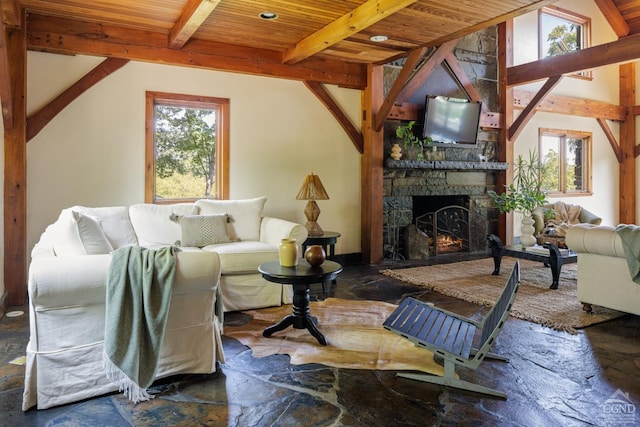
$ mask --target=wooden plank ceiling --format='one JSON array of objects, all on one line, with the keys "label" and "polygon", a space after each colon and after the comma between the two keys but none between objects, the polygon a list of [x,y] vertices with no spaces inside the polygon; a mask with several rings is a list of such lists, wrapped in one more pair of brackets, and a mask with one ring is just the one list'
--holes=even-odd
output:
[{"label": "wooden plank ceiling", "polygon": [[[466,0],[455,2],[448,0],[305,0],[295,1],[273,0],[92,0],[1,0],[5,27],[18,26],[20,8],[27,12],[27,41],[29,49],[69,54],[77,53],[223,69],[235,68],[239,71],[338,84],[346,87],[363,88],[365,65],[369,63],[385,63],[403,56],[418,48],[438,46],[445,42],[550,4],[554,0]],[[276,14],[277,19],[265,20],[259,16],[265,12]],[[385,36],[387,41],[377,42],[370,40],[374,36]]]}]

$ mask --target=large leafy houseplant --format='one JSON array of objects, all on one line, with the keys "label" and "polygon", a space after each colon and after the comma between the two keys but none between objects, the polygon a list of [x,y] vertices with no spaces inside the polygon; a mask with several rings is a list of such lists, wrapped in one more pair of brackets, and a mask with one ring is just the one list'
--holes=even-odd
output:
[{"label": "large leafy houseplant", "polygon": [[499,211],[503,213],[516,211],[522,215],[520,243],[526,247],[536,244],[536,239],[533,234],[535,231],[532,213],[535,208],[544,205],[547,201],[546,194],[542,188],[543,167],[534,151],[530,151],[528,160],[519,155],[514,164],[514,169],[513,182],[505,187],[505,191],[499,194],[494,191],[488,191],[488,194]]},{"label": "large leafy houseplant", "polygon": [[396,129],[396,136],[402,140],[405,151],[411,146],[419,146],[418,156],[417,154],[418,161],[424,159],[423,151],[425,147],[430,145],[432,143],[432,139],[430,137],[420,138],[414,134],[413,127],[416,121],[409,121],[407,124],[398,126]]},{"label": "large leafy houseplant", "polygon": [[514,163],[513,174],[513,182],[505,187],[505,191],[499,194],[494,191],[487,191],[494,205],[501,213],[514,212],[522,213],[523,217],[530,216],[534,209],[547,203],[547,197],[542,188],[542,179],[544,166],[541,164],[535,151],[530,151],[528,160],[519,155]]}]

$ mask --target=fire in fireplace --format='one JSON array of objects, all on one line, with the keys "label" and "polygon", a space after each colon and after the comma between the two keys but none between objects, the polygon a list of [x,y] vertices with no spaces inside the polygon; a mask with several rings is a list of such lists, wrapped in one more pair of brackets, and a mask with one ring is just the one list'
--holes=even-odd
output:
[{"label": "fire in fireplace", "polygon": [[416,228],[424,234],[428,240],[429,244],[429,254],[434,255],[459,252],[469,252],[470,225],[469,216],[469,210],[461,206],[454,205],[444,207],[435,211],[417,217],[415,221]]},{"label": "fire in fireplace", "polygon": [[435,249],[437,253],[443,253],[456,252],[463,251],[464,244],[462,240],[452,236],[446,235],[438,236]]}]

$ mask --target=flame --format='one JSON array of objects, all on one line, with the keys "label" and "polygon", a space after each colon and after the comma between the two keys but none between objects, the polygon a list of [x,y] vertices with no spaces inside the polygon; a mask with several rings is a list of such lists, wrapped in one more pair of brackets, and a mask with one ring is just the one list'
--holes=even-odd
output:
[{"label": "flame", "polygon": [[457,239],[451,236],[447,235],[442,235],[437,237],[437,244],[438,252],[454,252],[462,250],[463,242],[461,239]]}]

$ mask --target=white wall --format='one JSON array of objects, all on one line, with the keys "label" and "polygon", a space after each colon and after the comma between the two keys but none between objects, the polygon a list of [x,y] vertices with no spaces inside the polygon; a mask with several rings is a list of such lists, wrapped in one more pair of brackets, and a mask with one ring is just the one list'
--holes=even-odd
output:
[{"label": "white wall", "polygon": [[[305,202],[294,199],[305,176],[311,172],[320,176],[331,200],[317,202],[322,212],[318,221],[325,230],[339,231],[342,235],[336,246],[336,253],[360,253],[360,155],[344,131],[330,113],[301,82],[179,67],[130,62],[76,99],[28,143],[28,216],[27,221],[28,249],[32,248],[46,226],[56,220],[61,209],[75,205],[97,206],[126,205],[144,202],[145,90],[230,98],[231,114],[230,139],[230,199],[268,196],[264,214],[303,223]],[[28,111],[32,113],[96,65],[101,59],[80,56],[76,57],[28,52]],[[361,92],[329,86],[329,90],[358,129],[360,127]]]},{"label": "white wall", "polygon": [[[529,150],[537,149],[539,128],[552,128],[592,132],[592,149],[593,167],[592,172],[593,192],[592,196],[568,196],[560,198],[549,198],[550,201],[562,200],[568,203],[581,205],[603,218],[603,224],[614,225],[618,224],[619,212],[619,188],[619,166],[614,153],[603,131],[594,119],[547,113],[536,113],[533,118],[524,128],[515,143],[514,152],[527,158]],[[592,71],[593,79],[589,80],[566,77],[552,90],[551,95],[590,99],[617,105],[619,101],[619,77],[618,66],[600,67]],[[537,60],[538,20],[538,12],[533,12],[514,19],[514,64],[517,65]],[[591,18],[592,32],[592,46],[617,40],[616,36],[593,1],[589,0],[562,0],[553,5]],[[544,82],[537,82],[533,84],[519,86],[517,89],[537,91]],[[619,135],[619,127],[618,123],[608,122],[617,139]],[[514,234],[519,235],[520,225],[518,216],[514,216]]]}]

